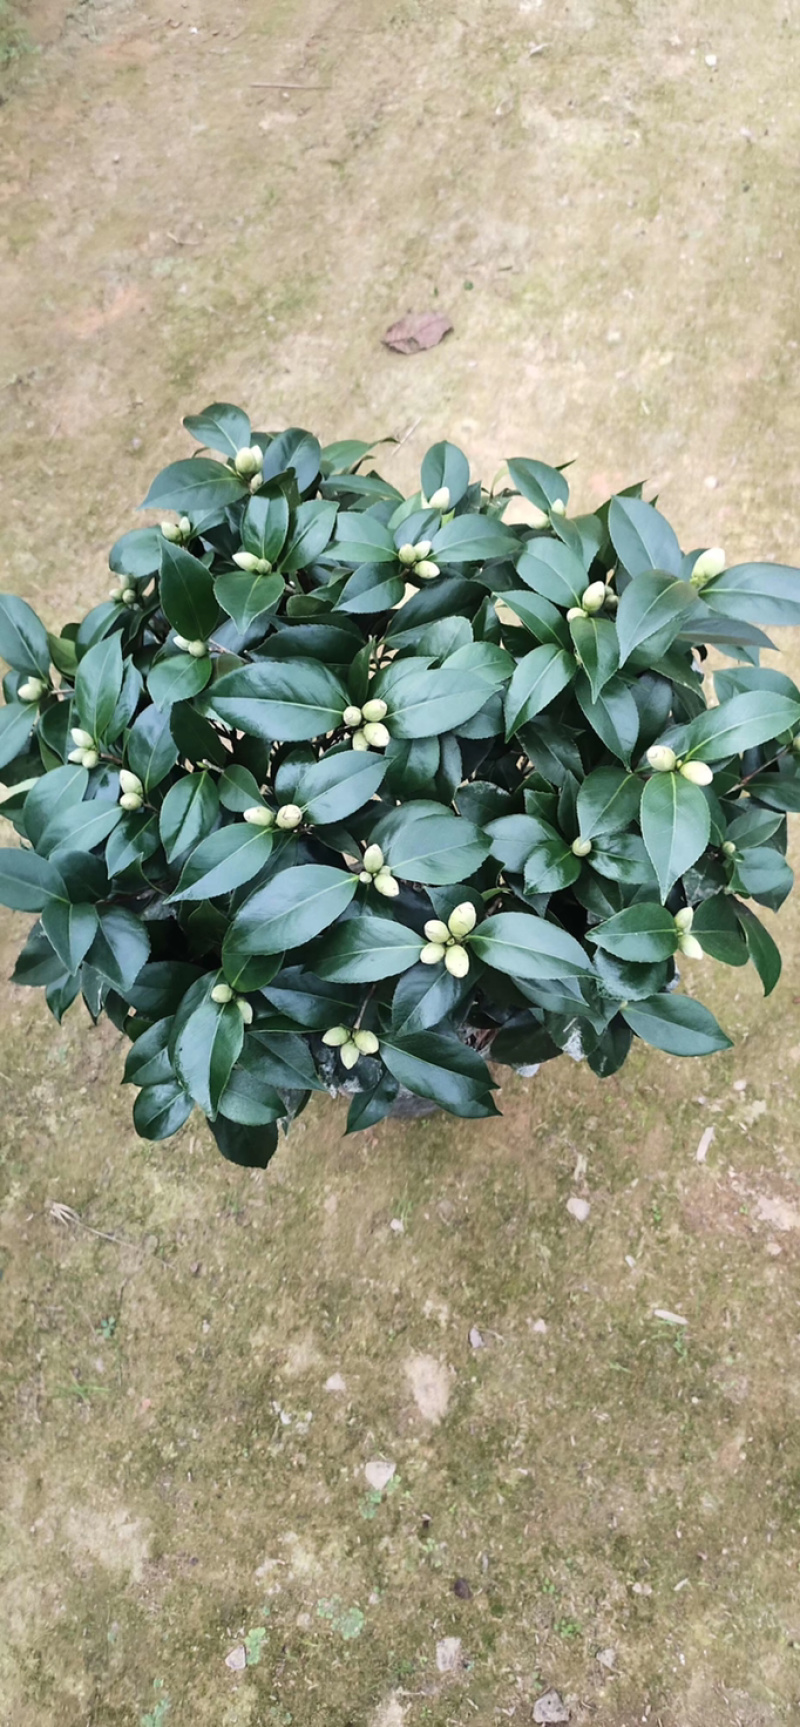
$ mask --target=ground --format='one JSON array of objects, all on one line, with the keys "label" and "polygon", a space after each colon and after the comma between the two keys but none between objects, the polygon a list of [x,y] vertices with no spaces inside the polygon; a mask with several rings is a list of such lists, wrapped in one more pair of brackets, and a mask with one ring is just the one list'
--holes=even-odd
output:
[{"label": "ground", "polygon": [[[502,1087],[503,1119],[465,1124],[442,1116],[345,1140],[340,1107],[312,1105],[264,1175],[226,1167],[195,1120],[171,1143],[148,1147],[132,1135],[119,1036],[74,1013],[57,1029],[38,994],[2,986],[0,1266],[4,1343],[0,1568],[0,1718],[11,1727],[441,1727],[532,1721],[534,1700],[554,1687],[578,1724],[767,1727],[795,1719],[800,1697],[799,1188],[794,1101],[800,1064],[800,910],[780,915],[785,978],[766,1004],[754,975],[687,966],[687,977],[737,1040],[730,1054],[684,1064],[643,1049],[605,1085],[567,1059]],[[489,480],[506,454],[569,460],[580,506],[640,477],[657,488],[685,543],[799,562],[795,183],[799,17],[790,1],[522,0],[304,0],[149,0],[147,12],[125,0],[8,0],[0,9],[2,582],[61,624],[104,595],[108,544],[126,529],[155,469],[187,450],[179,416],[217,398],[243,401],[259,423],[308,425],[326,437],[395,434],[386,471],[409,483],[428,444],[452,436]],[[381,332],[400,314],[442,307],[455,332],[432,353],[401,359],[380,346]],[[25,920],[0,921],[0,974],[7,977]]]}]

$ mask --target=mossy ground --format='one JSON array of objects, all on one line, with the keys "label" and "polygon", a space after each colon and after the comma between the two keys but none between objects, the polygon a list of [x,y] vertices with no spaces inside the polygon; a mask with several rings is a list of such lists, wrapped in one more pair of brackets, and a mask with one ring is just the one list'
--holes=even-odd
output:
[{"label": "mossy ground", "polygon": [[[484,1124],[436,1118],[344,1140],[341,1108],[313,1103],[265,1175],[225,1167],[196,1121],[168,1145],[146,1147],[132,1135],[119,1036],[73,1013],[59,1030],[37,996],[6,986],[2,998],[3,1539],[0,1545],[0,1717],[17,1727],[418,1727],[530,1721],[533,1698],[555,1685],[580,1721],[610,1727],[774,1727],[800,1707],[800,1458],[798,1377],[800,1197],[795,1104],[800,1058],[800,909],[780,916],[785,978],[766,1004],[752,974],[686,966],[686,977],[737,1039],[730,1055],[684,1064],[641,1050],[605,1085],[567,1060],[502,1086],[503,1119]],[[183,450],[178,416],[216,397],[245,400],[261,422],[311,424],[326,436],[409,433],[387,470],[404,481],[435,437],[454,436],[490,478],[505,453],[572,458],[579,504],[647,474],[688,544],[722,541],[731,554],[797,559],[796,233],[790,226],[797,22],[783,7],[604,2],[332,4],[132,4],[47,1],[24,14],[37,53],[19,63],[1,116],[3,249],[0,255],[4,586],[26,593],[54,624],[103,596],[105,553],[158,464]],[[406,309],[439,305],[452,314],[456,334],[431,354],[402,360],[380,347],[381,331]],[[396,1465],[387,1490],[371,1490],[363,1466],[376,1458]],[[440,1673],[436,1644],[460,1638],[463,1667]],[[22,929],[3,917],[0,954],[6,976]],[[591,1201],[584,1223],[566,1211],[573,1196]],[[243,1672],[224,1661],[244,1644]]]}]

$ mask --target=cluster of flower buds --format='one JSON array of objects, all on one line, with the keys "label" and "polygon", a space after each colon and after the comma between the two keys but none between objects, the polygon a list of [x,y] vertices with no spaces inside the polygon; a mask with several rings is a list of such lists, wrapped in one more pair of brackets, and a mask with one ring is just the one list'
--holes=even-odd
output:
[{"label": "cluster of flower buds", "polygon": [[233,562],[242,570],[247,573],[266,575],[272,572],[272,565],[270,561],[245,551],[241,551],[233,554]]},{"label": "cluster of flower buds", "polygon": [[137,588],[127,580],[123,583],[112,587],[109,591],[110,597],[119,602],[128,605],[133,604],[137,598]]},{"label": "cluster of flower buds", "polygon": [[322,1042],[329,1047],[337,1049],[343,1066],[349,1070],[355,1067],[361,1055],[375,1056],[379,1050],[379,1041],[375,1033],[368,1030],[361,1030],[339,1024],[331,1027],[323,1034]]},{"label": "cluster of flower buds", "polygon": [[432,542],[428,540],[422,540],[414,544],[408,542],[400,546],[398,553],[398,559],[403,566],[413,570],[415,574],[423,579],[431,579],[439,575],[439,566],[430,559],[429,555],[432,549]]},{"label": "cluster of flower buds", "polygon": [[246,1026],[253,1022],[254,1011],[251,1003],[241,996],[237,995],[230,985],[225,982],[220,982],[213,987],[210,993],[210,999],[218,1005],[234,1004]]},{"label": "cluster of flower buds", "polygon": [[238,450],[235,456],[233,465],[236,472],[240,477],[249,481],[251,491],[257,490],[262,483],[263,453],[258,445],[244,446]]},{"label": "cluster of flower buds", "polygon": [[359,880],[366,885],[373,885],[382,896],[389,898],[397,897],[400,886],[385,862],[383,851],[379,845],[371,844],[366,850],[363,857]]},{"label": "cluster of flower buds", "polygon": [[617,596],[610,594],[605,582],[599,580],[589,584],[582,594],[580,605],[570,608],[567,613],[568,621],[597,614],[611,598],[616,601]]},{"label": "cluster of flower buds", "polygon": [[706,763],[693,760],[682,762],[674,750],[669,746],[655,744],[646,751],[646,759],[653,771],[659,773],[679,772],[688,782],[701,787],[711,785],[714,776],[711,768]]},{"label": "cluster of flower buds", "polygon": [[426,943],[420,954],[420,960],[423,964],[432,965],[444,960],[446,968],[455,978],[464,978],[469,970],[469,955],[462,942],[474,929],[477,919],[475,908],[470,902],[463,902],[456,906],[446,923],[439,919],[428,920],[424,927]]},{"label": "cluster of flower buds", "polygon": [[178,649],[187,653],[192,657],[198,659],[206,657],[209,651],[207,641],[200,639],[189,639],[179,634],[175,633],[173,637],[174,644]]},{"label": "cluster of flower buds", "polygon": [[390,743],[390,734],[386,726],[382,723],[388,710],[386,702],[379,698],[371,698],[360,707],[354,704],[348,706],[344,711],[342,717],[344,725],[353,732],[352,747],[358,751],[364,751],[370,748],[384,748]]},{"label": "cluster of flower buds", "polygon": [[90,733],[84,729],[75,726],[71,731],[71,737],[75,747],[68,755],[67,760],[71,763],[76,763],[90,769],[96,768],[99,761],[99,752],[95,742]]},{"label": "cluster of flower buds", "polygon": [[45,679],[31,675],[18,685],[16,695],[18,700],[24,703],[38,703],[42,696],[48,688],[48,684]]},{"label": "cluster of flower buds", "polygon": [[192,535],[192,523],[188,516],[182,515],[177,524],[167,521],[161,521],[161,531],[165,539],[174,544],[184,544]]},{"label": "cluster of flower buds", "polygon": [[688,957],[698,960],[704,959],[704,951],[697,939],[691,932],[694,916],[694,909],[687,906],[679,911],[675,916],[674,922],[678,938],[678,945],[681,952]]},{"label": "cluster of flower buds", "polygon": [[142,808],[144,800],[144,787],[138,776],[126,769],[120,769],[120,781],[121,795],[119,799],[120,807],[129,812],[135,812]]},{"label": "cluster of flower buds", "polygon": [[434,491],[428,500],[422,494],[420,500],[422,509],[434,509],[446,512],[450,510],[451,502],[451,494],[448,486],[444,485]]},{"label": "cluster of flower buds", "polygon": [[726,566],[726,559],[724,550],[719,547],[713,547],[702,553],[696,561],[691,572],[690,581],[691,585],[697,588],[702,588],[708,581],[722,573]]}]

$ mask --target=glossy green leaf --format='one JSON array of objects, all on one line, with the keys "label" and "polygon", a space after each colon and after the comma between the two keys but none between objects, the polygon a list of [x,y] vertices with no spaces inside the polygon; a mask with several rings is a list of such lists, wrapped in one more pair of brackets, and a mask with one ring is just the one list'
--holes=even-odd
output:
[{"label": "glossy green leaf", "polygon": [[286,661],[260,659],[227,674],[213,688],[213,709],[220,719],[256,737],[286,741],[299,741],[321,735],[341,725],[344,708],[348,705],[348,693],[342,681],[324,665],[313,660],[297,659]]},{"label": "glossy green leaf", "polygon": [[293,516],[291,531],[280,561],[281,568],[284,572],[289,573],[305,569],[315,561],[328,547],[337,517],[337,507],[335,503],[318,500],[312,500],[299,505]]},{"label": "glossy green leaf", "polygon": [[113,546],[109,555],[109,568],[117,575],[128,575],[136,579],[144,579],[159,571],[163,537],[160,527],[132,529],[120,537]]},{"label": "glossy green leaf", "polygon": [[170,1053],[177,1077],[189,1095],[212,1121],[216,1115],[220,1100],[228,1085],[233,1067],[241,1052],[244,1036],[244,1024],[235,1002],[222,1004],[213,1001],[209,994],[177,1028],[170,1046]]},{"label": "glossy green leaf", "polygon": [[272,831],[237,821],[210,833],[197,844],[184,865],[177,888],[169,897],[169,903],[206,900],[230,893],[250,881],[266,864],[273,847]]},{"label": "glossy green leaf", "polygon": [[619,661],[622,665],[637,648],[657,638],[659,656],[665,652],[677,633],[682,621],[696,604],[696,591],[687,583],[673,576],[656,571],[638,576],[628,584],[621,596],[616,616],[616,628],[619,646]]},{"label": "glossy green leaf", "polygon": [[170,464],[154,480],[141,507],[185,514],[194,522],[219,514],[247,494],[247,484],[229,468],[209,458],[194,457]]},{"label": "glossy green leaf", "polygon": [[470,475],[469,463],[463,452],[451,443],[444,441],[433,445],[427,452],[421,465],[421,482],[423,492],[428,499],[442,487],[447,487],[450,495],[449,507],[454,509],[461,502],[469,487]]},{"label": "glossy green leaf", "polygon": [[580,559],[573,550],[558,539],[537,539],[533,540],[517,561],[517,572],[526,585],[558,607],[571,608],[580,605],[582,595],[588,584],[586,572]]},{"label": "glossy green leaf", "polygon": [[747,942],[748,954],[756,969],[762,984],[765,996],[770,994],[776,986],[781,976],[782,964],[780,953],[774,940],[749,907],[736,902],[734,908]]},{"label": "glossy green leaf", "polygon": [[386,816],[374,828],[371,837],[382,848],[386,862],[394,875],[401,879],[429,884],[448,884],[465,880],[480,866],[490,849],[490,843],[471,822],[435,804],[411,802]]},{"label": "glossy green leaf", "polygon": [[160,597],[162,609],[173,629],[188,640],[206,640],[211,634],[217,621],[219,608],[214,589],[214,578],[205,564],[182,547],[164,540],[161,555]]},{"label": "glossy green leaf", "polygon": [[569,485],[560,471],[541,462],[527,458],[513,458],[508,460],[507,467],[513,486],[526,498],[538,508],[548,512],[554,503],[567,504],[569,497]]},{"label": "glossy green leaf", "polygon": [[11,910],[40,913],[49,902],[66,899],[66,890],[56,867],[32,851],[3,847],[0,851],[0,904]]},{"label": "glossy green leaf", "polygon": [[707,1055],[733,1046],[709,1010],[694,1000],[678,994],[659,994],[646,1001],[628,1004],[621,1009],[622,1016],[632,1031],[646,1043],[669,1054],[685,1057]]},{"label": "glossy green leaf", "polygon": [[437,736],[444,732],[456,729],[479,711],[487,700],[487,684],[477,676],[471,678],[458,669],[440,667],[422,671],[413,671],[393,689],[385,690],[390,710],[386,723],[392,736],[401,739],[413,739]]},{"label": "glossy green leaf", "polygon": [[245,1039],[240,1056],[232,1071],[219,1105],[220,1114],[229,1120],[245,1126],[259,1126],[277,1121],[286,1116],[286,1107],[278,1091],[264,1076],[264,1051],[259,1042],[252,1037]]},{"label": "glossy green leaf", "polygon": [[678,935],[673,916],[666,908],[651,901],[641,901],[587,931],[586,939],[623,960],[644,963],[656,962],[670,958],[677,951]]},{"label": "glossy green leaf", "polygon": [[133,1106],[134,1127],[141,1138],[151,1141],[160,1141],[178,1132],[188,1119],[192,1111],[193,1102],[176,1080],[162,1084],[149,1086],[141,1090]]},{"label": "glossy green leaf", "polygon": [[26,749],[33,727],[36,716],[36,709],[32,703],[11,702],[0,708],[0,768],[4,768]]},{"label": "glossy green leaf", "polygon": [[343,588],[338,601],[338,609],[347,614],[370,616],[394,608],[402,600],[405,589],[405,577],[397,574],[394,567],[386,564],[365,562],[356,569]]},{"label": "glossy green leaf", "polygon": [[205,688],[212,675],[213,663],[210,657],[196,658],[182,651],[169,652],[155,661],[148,674],[147,681],[149,694],[157,708],[166,709],[178,702],[191,699]]},{"label": "glossy green leaf", "polygon": [[613,622],[597,617],[571,619],[569,627],[576,654],[589,680],[593,700],[595,700],[617,671],[620,657],[617,632]]},{"label": "glossy green leaf", "polygon": [[469,513],[455,517],[441,527],[433,536],[431,558],[438,563],[451,564],[479,562],[512,555],[516,548],[517,543],[511,531],[497,520],[486,516]]},{"label": "glossy green leaf", "polygon": [[49,678],[51,658],[46,630],[34,611],[24,600],[14,595],[0,593],[0,656],[9,666],[23,674]]},{"label": "glossy green leaf", "polygon": [[147,928],[134,913],[119,906],[110,905],[99,908],[99,927],[87,956],[89,964],[109,983],[124,996],[130,991],[149,957],[149,938]]},{"label": "glossy green leaf", "polygon": [[321,979],[342,983],[370,983],[399,974],[418,962],[424,942],[413,930],[392,919],[364,913],[343,922],[321,943],[314,956],[314,969]]},{"label": "glossy green leaf", "polygon": [[97,930],[98,916],[94,904],[74,904],[57,899],[49,901],[42,911],[42,928],[69,975],[76,972],[92,943]]},{"label": "glossy green leaf", "polygon": [[211,1130],[221,1155],[228,1161],[241,1167],[263,1169],[267,1167],[278,1146],[278,1129],[273,1123],[253,1128],[232,1122],[221,1114],[211,1123]]},{"label": "glossy green leaf", "polygon": [[228,403],[213,403],[199,414],[184,416],[183,423],[185,429],[204,447],[220,452],[225,458],[235,457],[240,449],[249,447],[251,443],[251,427],[249,418],[241,408]]},{"label": "glossy green leaf", "polygon": [[169,789],[160,810],[159,823],[160,835],[168,863],[194,847],[210,833],[218,817],[220,800],[213,779],[207,771],[190,774],[178,781]]},{"label": "glossy green leaf", "polygon": [[291,427],[269,440],[266,445],[262,472],[265,481],[289,470],[294,471],[299,491],[303,492],[313,485],[319,473],[321,454],[319,442],[314,435],[299,427]]},{"label": "glossy green leaf", "polygon": [[397,565],[397,551],[391,530],[376,516],[362,511],[340,511],[336,520],[336,536],[329,554],[355,568],[362,565],[373,566],[382,563]]},{"label": "glossy green leaf", "polygon": [[608,513],[608,526],[613,545],[619,559],[630,575],[635,578],[654,570],[678,576],[682,567],[682,556],[678,540],[671,526],[654,506],[634,497],[618,495],[612,498]]},{"label": "glossy green leaf", "polygon": [[796,568],[768,563],[734,565],[703,585],[702,594],[703,602],[725,617],[772,626],[790,626],[800,624],[800,576]]},{"label": "glossy green leaf", "polygon": [[220,575],[213,584],[216,600],[244,635],[257,619],[264,616],[278,605],[285,588],[283,576],[277,573],[263,575],[236,569]]},{"label": "glossy green leaf", "polygon": [[89,772],[80,764],[66,764],[43,775],[27,794],[24,807],[24,819],[26,835],[33,845],[38,847],[49,821],[61,811],[81,803],[89,782]]},{"label": "glossy green leaf", "polygon": [[620,676],[616,676],[607,683],[597,699],[592,699],[589,681],[584,673],[579,673],[575,683],[575,694],[579,705],[589,725],[612,754],[629,766],[639,733],[639,717],[638,710],[630,689]]},{"label": "glossy green leaf", "polygon": [[104,741],[121,692],[123,680],[123,665],[120,634],[114,633],[94,644],[83,656],[78,666],[75,683],[75,723],[87,731],[95,742]]},{"label": "glossy green leaf", "polygon": [[618,767],[602,767],[589,774],[579,788],[576,807],[581,838],[592,839],[601,835],[617,833],[627,828],[638,816],[643,783],[635,776]]},{"label": "glossy green leaf", "polygon": [[303,946],[334,922],[349,903],[358,886],[357,875],[328,866],[308,864],[283,869],[251,894],[234,918],[224,945],[226,964],[247,955],[278,953]]},{"label": "glossy green leaf", "polygon": [[105,841],[122,819],[123,812],[117,801],[99,798],[60,807],[49,820],[38,842],[39,848],[45,856],[56,858],[59,852],[90,852]]},{"label": "glossy green leaf", "polygon": [[576,666],[573,656],[549,642],[535,648],[518,662],[506,694],[505,703],[506,734],[508,738],[542,711],[575,677]]},{"label": "glossy green leaf", "polygon": [[535,915],[522,912],[501,912],[488,918],[478,926],[469,940],[469,948],[485,963],[510,976],[533,980],[587,975],[592,971],[591,961],[577,941],[557,925]]},{"label": "glossy green leaf", "polygon": [[426,1097],[454,1115],[474,1119],[498,1114],[491,1096],[491,1090],[495,1084],[481,1056],[458,1039],[426,1031],[417,1035],[391,1036],[381,1040],[381,1055],[386,1066],[400,1084],[417,1095]]},{"label": "glossy green leaf", "polygon": [[549,600],[537,593],[514,590],[504,590],[500,596],[504,607],[509,607],[527,630],[541,643],[551,643],[566,650],[570,649],[571,642],[570,629],[562,612]]},{"label": "glossy green leaf", "polygon": [[168,1046],[172,1023],[171,1017],[165,1017],[146,1029],[136,1038],[126,1059],[122,1083],[143,1086],[169,1083],[174,1077]]},{"label": "glossy green leaf", "polygon": [[178,755],[178,748],[174,739],[171,723],[172,708],[162,711],[154,707],[143,709],[137,718],[127,738],[126,759],[128,768],[141,779],[146,794],[159,784],[174,765]]},{"label": "glossy green leaf", "polygon": [[734,902],[729,895],[716,894],[702,901],[695,907],[692,925],[692,933],[699,942],[705,953],[724,964],[738,966],[746,964],[748,957],[747,939],[743,933]]},{"label": "glossy green leaf", "polygon": [[719,761],[733,754],[754,748],[800,725],[800,703],[783,695],[769,691],[753,690],[736,696],[700,714],[687,728],[683,740],[682,753],[689,757],[711,762]]},{"label": "glossy green leaf", "polygon": [[307,820],[315,825],[344,821],[373,798],[383,782],[388,767],[385,758],[371,752],[340,751],[331,752],[301,770],[294,787],[293,800],[304,810]]},{"label": "glossy green leaf", "polygon": [[640,820],[644,843],[659,880],[662,900],[666,900],[676,880],[685,873],[705,850],[709,842],[711,825],[709,804],[702,789],[688,781],[678,772],[653,773],[645,784],[641,801]]}]

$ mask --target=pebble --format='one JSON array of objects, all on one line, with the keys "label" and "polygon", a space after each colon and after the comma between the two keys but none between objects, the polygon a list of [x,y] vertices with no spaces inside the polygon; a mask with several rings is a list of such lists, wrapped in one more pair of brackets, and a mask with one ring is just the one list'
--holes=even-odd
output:
[{"label": "pebble", "polygon": [[369,1485],[374,1491],[382,1492],[393,1478],[396,1471],[396,1465],[393,1461],[375,1460],[368,1461],[364,1467],[364,1474]]},{"label": "pebble", "polygon": [[442,1673],[453,1673],[461,1671],[464,1664],[463,1659],[461,1638],[447,1637],[438,1642],[436,1648],[436,1663],[438,1671]]},{"label": "pebble", "polygon": [[567,1202],[566,1208],[570,1216],[579,1222],[584,1222],[588,1219],[591,1209],[589,1201],[578,1196],[571,1196]]}]

